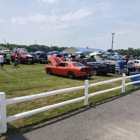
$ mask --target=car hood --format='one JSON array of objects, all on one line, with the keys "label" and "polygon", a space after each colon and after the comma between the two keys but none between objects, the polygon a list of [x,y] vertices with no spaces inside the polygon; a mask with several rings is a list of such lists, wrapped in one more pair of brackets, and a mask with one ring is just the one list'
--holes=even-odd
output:
[{"label": "car hood", "polygon": [[62,62],[62,59],[58,57],[54,57],[53,56],[49,57],[49,59],[53,66],[55,66],[59,63]]},{"label": "car hood", "polygon": [[98,56],[97,55],[95,56],[94,57],[98,63],[104,63],[102,59]]}]

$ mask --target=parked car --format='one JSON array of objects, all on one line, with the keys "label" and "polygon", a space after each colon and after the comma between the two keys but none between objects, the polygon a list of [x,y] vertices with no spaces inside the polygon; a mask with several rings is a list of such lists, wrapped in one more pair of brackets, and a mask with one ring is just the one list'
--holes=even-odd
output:
[{"label": "parked car", "polygon": [[[34,62],[36,63],[40,63],[39,57],[41,56],[39,55],[45,55],[46,53],[42,51],[37,51],[35,52],[30,52],[30,55],[34,56]],[[43,61],[43,63],[44,63],[44,62]]]},{"label": "parked car", "polygon": [[74,56],[73,54],[72,61],[80,62],[84,57],[85,59],[85,55],[77,56],[76,55]]},{"label": "parked car", "polygon": [[108,67],[104,64],[96,61],[98,61],[98,60],[94,58],[97,56],[93,56],[95,57],[84,58],[80,60],[80,62],[87,66],[89,66],[93,67],[94,71],[94,75],[98,75],[101,74],[106,75],[108,71],[107,68]]},{"label": "parked car", "polygon": [[52,57],[54,56],[50,57],[49,58],[52,64],[52,66],[45,66],[45,70],[47,74],[52,74],[64,76],[69,77],[67,78],[72,79],[78,77],[91,77],[94,73],[94,71],[92,67],[86,66],[83,64],[79,62],[65,61],[64,61],[59,57]]},{"label": "parked car", "polygon": [[109,73],[115,73],[115,61],[111,60],[104,60],[104,64],[107,66],[108,72]]},{"label": "parked car", "polygon": [[38,57],[38,62],[41,63],[46,63],[47,65],[48,61],[49,63],[48,56],[47,54],[40,54],[39,59]]},{"label": "parked car", "polygon": [[39,62],[38,57],[39,59],[39,55],[32,53],[28,53],[34,57],[34,62],[37,63]]},{"label": "parked car", "polygon": [[134,62],[135,66],[136,69],[139,70],[140,70],[140,60],[131,60]]},{"label": "parked car", "polygon": [[15,60],[16,53],[18,53],[18,58],[20,63],[24,63],[28,62],[32,64],[34,64],[34,57],[27,52],[22,50],[17,50],[12,53],[11,54],[11,61],[14,62]]}]

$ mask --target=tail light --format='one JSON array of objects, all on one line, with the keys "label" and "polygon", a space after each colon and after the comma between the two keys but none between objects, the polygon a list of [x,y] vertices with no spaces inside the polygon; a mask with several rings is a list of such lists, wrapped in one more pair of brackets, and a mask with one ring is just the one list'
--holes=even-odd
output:
[{"label": "tail light", "polygon": [[91,66],[90,69],[92,71],[95,69]]},{"label": "tail light", "polygon": [[83,68],[82,67],[81,72],[86,72],[86,70],[87,69]]},{"label": "tail light", "polygon": [[92,68],[83,68],[82,67],[81,72],[85,72],[90,73],[92,69],[93,71],[93,68]]}]

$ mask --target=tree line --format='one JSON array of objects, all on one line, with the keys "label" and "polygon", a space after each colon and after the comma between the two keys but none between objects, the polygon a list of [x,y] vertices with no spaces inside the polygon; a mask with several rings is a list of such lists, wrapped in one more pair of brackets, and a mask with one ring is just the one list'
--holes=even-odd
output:
[{"label": "tree line", "polygon": [[139,49],[128,48],[127,50],[125,49],[126,50],[122,49],[115,50],[109,49],[106,51],[110,52],[115,52],[119,54],[120,55],[129,55],[140,56],[140,49],[138,48]]},{"label": "tree line", "polygon": [[0,46],[2,46],[8,48],[10,50],[12,50],[16,48],[23,48],[27,50],[28,52],[43,51],[45,52],[58,51],[60,52],[69,47],[62,47],[54,46],[48,47],[50,46],[40,45],[36,44],[27,46],[28,45],[22,45],[12,44],[6,43],[8,44],[0,44]]},{"label": "tree line", "polygon": [[[12,44],[6,43],[8,44],[0,44],[0,46],[2,46],[8,48],[9,50],[13,50],[15,48],[25,48],[28,52],[43,51],[45,52],[58,51],[60,52],[66,49],[67,48],[69,47],[65,47],[51,46],[52,47],[48,46],[35,44],[27,46],[28,45],[22,45]],[[115,50],[109,49],[106,51],[111,52],[115,52],[119,54],[120,55],[129,55],[140,56],[140,50],[139,48],[137,49],[130,48],[126,49],[121,49]]]}]

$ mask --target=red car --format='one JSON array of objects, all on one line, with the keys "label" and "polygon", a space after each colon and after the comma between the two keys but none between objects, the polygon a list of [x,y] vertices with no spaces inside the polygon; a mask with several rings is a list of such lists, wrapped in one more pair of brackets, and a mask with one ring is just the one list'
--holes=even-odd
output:
[{"label": "red car", "polygon": [[29,62],[29,63],[34,64],[34,56],[30,55],[28,52],[21,50],[16,50],[15,52],[11,53],[11,61],[14,62],[15,60],[16,53],[18,53],[18,58],[20,63],[24,63]]},{"label": "red car", "polygon": [[91,77],[94,73],[94,71],[92,67],[86,66],[83,64],[79,62],[65,61],[61,61],[63,60],[59,57],[52,57],[54,56],[50,57],[49,58],[52,64],[52,66],[45,66],[45,70],[47,74],[52,74],[64,76],[69,77],[67,78],[72,79],[76,77]]}]

